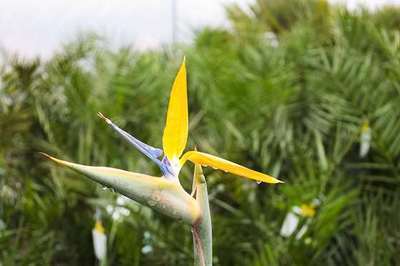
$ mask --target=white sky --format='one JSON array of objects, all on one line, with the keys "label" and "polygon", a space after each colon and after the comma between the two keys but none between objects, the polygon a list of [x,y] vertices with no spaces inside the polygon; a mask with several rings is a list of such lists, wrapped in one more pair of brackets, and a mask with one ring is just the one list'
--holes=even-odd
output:
[{"label": "white sky", "polygon": [[[79,32],[94,31],[106,37],[115,45],[124,45],[131,44],[138,48],[157,47],[164,43],[170,42],[172,38],[171,7],[172,0],[25,0],[0,0],[0,46],[11,52],[15,52],[28,57],[39,55],[44,57],[48,56],[64,42],[74,39]],[[223,5],[231,3],[237,3],[243,6],[255,0],[176,0],[178,17],[178,40],[188,40],[195,29],[205,25],[223,25],[227,24]],[[387,3],[400,4],[400,0],[330,0],[334,2],[344,2],[351,8],[361,3],[372,8]]]}]

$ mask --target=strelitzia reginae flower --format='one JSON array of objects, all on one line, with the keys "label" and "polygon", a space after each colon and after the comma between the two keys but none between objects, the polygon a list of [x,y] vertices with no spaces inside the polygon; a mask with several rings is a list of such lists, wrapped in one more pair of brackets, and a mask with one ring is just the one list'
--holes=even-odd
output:
[{"label": "strelitzia reginae flower", "polygon": [[281,181],[273,177],[250,169],[219,157],[198,151],[189,151],[183,154],[188,139],[188,107],[186,71],[185,60],[183,60],[172,87],[169,101],[165,127],[162,138],[163,150],[153,147],[142,142],[120,128],[102,114],[98,114],[109,126],[151,160],[158,165],[162,173],[162,178],[112,168],[87,166],[64,161],[45,154],[48,158],[62,165],[73,169],[104,185],[112,188],[130,198],[170,216],[194,225],[202,215],[196,200],[183,189],[179,182],[178,176],[183,165],[188,161],[204,166],[208,166],[243,177],[266,183],[281,183]]}]

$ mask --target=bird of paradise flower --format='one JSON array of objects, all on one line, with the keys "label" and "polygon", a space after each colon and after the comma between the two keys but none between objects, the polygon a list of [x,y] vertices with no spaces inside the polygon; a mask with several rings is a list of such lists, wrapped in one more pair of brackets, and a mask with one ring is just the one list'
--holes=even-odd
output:
[{"label": "bird of paradise flower", "polygon": [[[162,139],[163,149],[153,147],[142,142],[120,128],[102,114],[98,114],[109,126],[151,160],[158,165],[163,174],[161,178],[122,170],[113,168],[88,166],[64,161],[43,153],[46,157],[59,164],[70,168],[89,177],[93,180],[118,192],[142,204],[150,207],[162,213],[190,224],[195,227],[206,220],[205,227],[210,227],[205,230],[208,238],[207,242],[211,241],[211,221],[209,217],[208,195],[204,187],[205,181],[200,166],[209,166],[215,169],[219,169],[232,174],[262,182],[274,184],[283,182],[274,177],[258,172],[219,157],[195,150],[182,154],[186,146],[188,135],[188,109],[186,67],[184,59],[175,78],[170,96],[165,126]],[[195,164],[194,190],[190,196],[181,186],[178,178],[181,168],[188,160]],[[211,243],[208,247],[208,257],[199,259],[201,265],[211,265]],[[198,245],[202,246],[200,234]],[[194,232],[194,241],[196,246],[196,237]]]}]

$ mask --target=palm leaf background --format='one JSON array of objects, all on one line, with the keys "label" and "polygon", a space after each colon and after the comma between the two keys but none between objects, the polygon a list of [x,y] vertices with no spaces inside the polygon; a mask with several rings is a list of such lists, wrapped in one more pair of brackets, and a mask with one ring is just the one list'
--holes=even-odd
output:
[{"label": "palm leaf background", "polygon": [[[365,10],[353,12],[319,1],[285,1],[259,0],[244,10],[236,6],[228,6],[227,13],[233,28],[205,28],[197,32],[193,44],[154,51],[138,52],[129,48],[109,49],[106,41],[93,34],[78,37],[48,60],[25,60],[16,56],[6,55],[0,62],[0,155],[0,217],[4,225],[0,230],[0,261],[5,265],[89,265],[95,262],[90,239],[96,207],[101,209],[109,240],[108,264],[113,265],[190,265],[192,261],[192,240],[188,228],[131,201],[121,207],[116,199],[118,195],[80,178],[72,172],[57,168],[40,158],[36,151],[45,151],[62,158],[86,164],[111,166],[155,175],[160,174],[156,167],[114,135],[95,115],[100,110],[119,125],[152,145],[161,147],[161,137],[170,86],[183,53],[187,56],[189,77],[190,130],[189,146],[224,157],[255,169],[281,177],[287,184],[276,186],[265,186],[211,170],[206,170],[213,216],[215,265],[397,265],[400,246],[399,164],[400,146],[400,57],[399,8],[389,7],[373,12]],[[309,202],[318,197],[321,203],[305,234],[301,239],[280,237],[279,231],[286,214],[294,206]],[[364,159],[358,156],[361,126],[366,119],[370,122],[372,138],[370,151]],[[185,167],[180,180],[189,191],[191,182],[191,167]],[[119,207],[127,208],[131,214],[114,219],[113,213]]]}]

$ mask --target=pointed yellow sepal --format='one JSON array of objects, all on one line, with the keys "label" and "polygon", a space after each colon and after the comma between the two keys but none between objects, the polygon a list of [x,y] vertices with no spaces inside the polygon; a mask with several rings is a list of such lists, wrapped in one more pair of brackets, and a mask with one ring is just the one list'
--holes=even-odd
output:
[{"label": "pointed yellow sepal", "polygon": [[179,158],[183,151],[186,145],[188,134],[188,112],[187,89],[186,68],[184,58],[173,84],[170,96],[165,126],[163,136],[163,149],[165,154],[170,161],[172,161],[174,157]]},{"label": "pointed yellow sepal", "polygon": [[188,160],[203,166],[209,166],[218,169],[243,177],[255,180],[260,182],[271,183],[273,184],[278,183],[283,183],[283,182],[273,177],[250,169],[235,163],[206,153],[194,151],[189,151],[182,156],[180,163],[182,165]]}]

